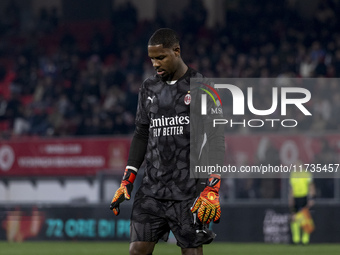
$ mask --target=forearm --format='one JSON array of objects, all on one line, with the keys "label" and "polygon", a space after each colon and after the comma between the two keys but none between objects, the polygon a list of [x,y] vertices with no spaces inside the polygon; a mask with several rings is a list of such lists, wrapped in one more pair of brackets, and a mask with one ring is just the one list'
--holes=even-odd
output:
[{"label": "forearm", "polygon": [[210,128],[208,137],[209,149],[208,153],[209,155],[209,165],[217,166],[216,165],[222,166],[224,165],[225,153],[225,145],[224,128],[222,125],[218,125],[212,129]]},{"label": "forearm", "polygon": [[311,183],[309,187],[309,193],[308,202],[307,206],[310,208],[315,205],[316,192],[314,183]]},{"label": "forearm", "polygon": [[127,168],[134,170],[137,172],[144,160],[145,155],[147,148],[149,134],[149,130],[148,125],[138,125],[140,126],[136,126],[136,127],[133,138],[131,143],[128,160],[127,163]]},{"label": "forearm", "polygon": [[133,184],[135,180],[137,172],[144,159],[148,141],[148,125],[142,126],[144,125],[137,125],[131,144],[130,148],[128,161],[120,187],[116,192],[111,202],[110,208],[117,216],[120,212],[119,205],[125,200],[129,200],[131,197],[131,193],[133,188]]},{"label": "forearm", "polygon": [[[222,167],[224,165],[225,151],[225,143],[224,132],[223,128],[219,127],[217,127],[215,131],[210,134],[209,139],[209,165],[213,166],[217,166],[217,165]],[[218,187],[220,187],[220,183],[221,175],[215,173],[210,175],[208,179],[208,183],[215,182],[218,180],[219,184]]]}]

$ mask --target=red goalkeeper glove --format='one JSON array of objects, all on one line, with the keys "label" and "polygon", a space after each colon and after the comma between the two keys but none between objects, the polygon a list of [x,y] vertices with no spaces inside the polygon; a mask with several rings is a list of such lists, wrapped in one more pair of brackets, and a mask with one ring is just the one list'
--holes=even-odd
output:
[{"label": "red goalkeeper glove", "polygon": [[136,177],[136,172],[133,170],[126,168],[124,174],[120,187],[115,193],[115,194],[111,202],[110,209],[111,210],[113,211],[116,216],[120,213],[119,205],[125,200],[130,200],[133,187],[133,183]]},{"label": "red goalkeeper glove", "polygon": [[207,185],[200,195],[195,201],[191,209],[192,213],[197,213],[198,219],[204,224],[208,224],[212,221],[218,223],[220,218],[221,212],[219,200],[219,194],[218,194],[220,187],[220,176],[218,175],[212,174],[208,180]]}]

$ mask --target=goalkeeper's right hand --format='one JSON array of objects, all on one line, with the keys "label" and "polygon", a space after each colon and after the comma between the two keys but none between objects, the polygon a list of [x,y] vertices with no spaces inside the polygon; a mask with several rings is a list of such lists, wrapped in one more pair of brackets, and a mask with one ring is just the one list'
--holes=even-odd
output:
[{"label": "goalkeeper's right hand", "polygon": [[133,170],[126,168],[125,171],[120,187],[115,193],[115,194],[111,202],[110,209],[111,210],[113,211],[116,216],[120,213],[119,204],[125,200],[130,200],[133,187],[133,183],[136,177],[136,172]]}]

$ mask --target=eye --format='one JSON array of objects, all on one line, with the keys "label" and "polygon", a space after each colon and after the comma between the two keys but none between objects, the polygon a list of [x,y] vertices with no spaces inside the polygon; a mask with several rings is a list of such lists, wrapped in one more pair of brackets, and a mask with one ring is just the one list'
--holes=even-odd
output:
[{"label": "eye", "polygon": [[155,57],[150,57],[151,61],[161,61],[167,57],[165,56],[159,56]]}]

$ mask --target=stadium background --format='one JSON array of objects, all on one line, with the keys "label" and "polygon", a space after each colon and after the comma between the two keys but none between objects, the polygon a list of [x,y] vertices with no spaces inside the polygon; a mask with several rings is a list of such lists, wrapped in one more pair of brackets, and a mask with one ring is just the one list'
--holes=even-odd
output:
[{"label": "stadium background", "polygon": [[[338,78],[340,74],[340,20],[335,16],[340,10],[340,2],[335,0],[323,1],[290,0],[282,1],[222,1],[183,1],[149,0],[145,1],[32,0],[28,1],[1,1],[0,6],[0,205],[0,240],[20,241],[31,240],[128,240],[130,202],[123,204],[124,214],[115,219],[108,209],[108,205],[119,183],[126,160],[131,135],[133,131],[138,89],[142,81],[154,72],[147,55],[146,44],[152,32],[159,27],[170,27],[178,31],[182,39],[182,56],[186,63],[209,77],[271,77]],[[285,141],[290,140],[294,145],[292,149],[311,163],[339,163],[340,137],[340,89],[336,85],[314,87],[311,105],[314,113],[311,121],[292,135],[279,129],[274,132],[263,130],[253,134],[233,130],[226,134],[230,157],[235,161],[240,160],[265,163],[280,164]],[[224,215],[220,224],[213,226],[219,241],[289,243],[288,179],[243,179],[224,179],[221,197]],[[340,242],[340,223],[336,216],[340,214],[340,179],[316,179],[317,203],[314,209],[316,231],[312,236],[312,242]]]}]

